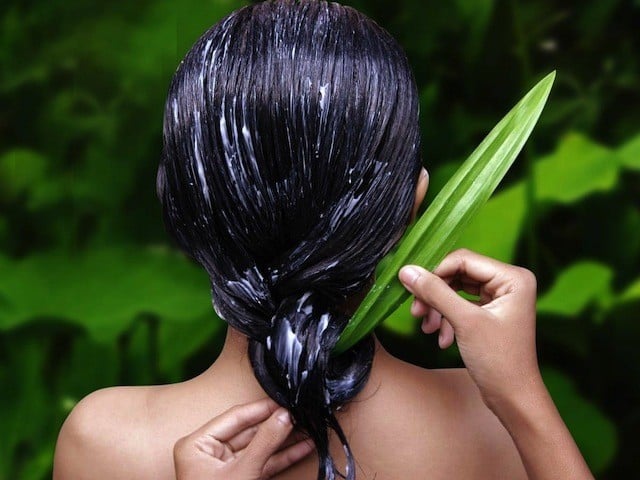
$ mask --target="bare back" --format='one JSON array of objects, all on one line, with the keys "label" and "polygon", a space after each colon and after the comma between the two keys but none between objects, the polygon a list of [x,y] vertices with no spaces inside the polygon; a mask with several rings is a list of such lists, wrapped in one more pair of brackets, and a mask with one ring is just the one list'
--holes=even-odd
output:
[{"label": "bare back", "polygon": [[[478,390],[464,369],[426,370],[401,361],[383,351],[376,354],[370,380],[363,392],[337,414],[350,443],[357,463],[356,478],[377,480],[426,478],[434,480],[455,478],[472,479],[498,478],[525,479],[526,475],[518,453],[508,433],[482,402]],[[114,387],[93,393],[80,402],[63,426],[56,450],[54,480],[79,479],[175,479],[172,454],[174,442],[234,405],[250,402],[266,395],[257,391],[247,397],[247,386],[256,382],[248,373],[244,376],[225,377],[224,371],[206,377],[202,375],[190,381],[172,385],[143,387]],[[317,458],[313,455],[274,478],[281,480],[317,479]],[[344,457],[339,442],[332,442],[332,455],[344,468]]]}]

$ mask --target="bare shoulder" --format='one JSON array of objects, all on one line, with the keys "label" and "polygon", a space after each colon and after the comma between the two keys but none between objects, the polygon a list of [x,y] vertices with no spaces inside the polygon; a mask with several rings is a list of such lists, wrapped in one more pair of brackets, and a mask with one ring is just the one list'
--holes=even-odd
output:
[{"label": "bare shoulder", "polygon": [[54,480],[114,479],[135,478],[144,478],[139,473],[146,468],[143,451],[148,443],[146,424],[146,405],[151,387],[112,387],[99,390],[85,397],[76,405],[63,424],[57,440],[54,463]]},{"label": "bare shoulder", "polygon": [[[427,370],[393,358],[382,371],[377,395],[372,396],[372,408],[378,412],[373,414],[390,419],[385,422],[376,422],[385,431],[369,432],[370,438],[376,435],[393,443],[387,447],[400,454],[400,464],[407,468],[405,478],[421,478],[428,473],[430,478],[493,478],[526,479],[526,474],[516,447],[507,431],[495,416],[485,405],[476,386],[465,369]],[[384,467],[380,465],[376,470],[379,474]],[[382,474],[376,478],[387,478]],[[391,474],[388,478],[396,478]]]},{"label": "bare shoulder", "polygon": [[484,404],[477,386],[473,381],[465,368],[451,369],[432,370],[431,374],[437,376],[442,383],[452,389],[456,398],[455,404],[460,411],[462,424],[467,431],[464,435],[464,442],[475,449],[478,455],[477,466],[478,471],[483,471],[495,478],[524,479],[528,478],[518,451],[509,433],[492,411]]}]

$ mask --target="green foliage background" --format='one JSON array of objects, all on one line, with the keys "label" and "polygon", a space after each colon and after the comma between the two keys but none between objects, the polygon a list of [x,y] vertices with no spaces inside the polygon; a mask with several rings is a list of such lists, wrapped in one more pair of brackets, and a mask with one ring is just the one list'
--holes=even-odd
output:
[{"label": "green foliage background", "polygon": [[[223,340],[224,324],[212,312],[207,276],[175,250],[164,232],[155,193],[155,174],[161,146],[162,108],[169,81],[178,63],[195,39],[219,18],[244,3],[236,0],[160,0],[93,2],[62,0],[20,2],[14,0],[0,4],[0,479],[42,479],[50,476],[55,439],[60,425],[74,404],[87,393],[108,385],[174,382],[195,375],[211,363]],[[613,0],[557,1],[549,0],[356,0],[346,2],[370,15],[400,40],[410,57],[420,90],[425,164],[432,176],[427,202],[485,134],[537,79],[554,68],[559,72],[550,101],[526,149],[503,184],[465,234],[459,245],[532,269],[539,277],[539,352],[546,382],[597,478],[613,479],[629,473],[640,452],[636,436],[640,429],[640,322],[640,35],[640,1]],[[404,309],[378,330],[383,343],[399,357],[431,368],[461,365],[455,349],[440,353],[435,339],[418,334],[418,324]]]}]

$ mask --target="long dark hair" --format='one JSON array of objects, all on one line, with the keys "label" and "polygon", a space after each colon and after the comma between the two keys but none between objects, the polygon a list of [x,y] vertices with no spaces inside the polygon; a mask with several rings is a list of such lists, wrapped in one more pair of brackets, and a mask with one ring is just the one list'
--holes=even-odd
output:
[{"label": "long dark hair", "polygon": [[417,89],[405,54],[395,40],[375,22],[352,8],[322,1],[279,1],[254,4],[233,12],[203,34],[180,63],[171,84],[165,108],[163,155],[156,182],[166,228],[183,250],[204,267],[210,276],[215,312],[249,338],[249,355],[257,379],[268,395],[290,411],[295,423],[313,438],[320,458],[318,479],[334,479],[339,473],[329,451],[329,429],[336,431],[347,456],[346,478],[355,479],[354,460],[345,436],[333,412],[355,396],[367,382],[375,347],[371,335],[337,358],[330,354],[351,313],[340,307],[349,297],[366,291],[378,262],[399,240],[409,221],[421,164]]}]

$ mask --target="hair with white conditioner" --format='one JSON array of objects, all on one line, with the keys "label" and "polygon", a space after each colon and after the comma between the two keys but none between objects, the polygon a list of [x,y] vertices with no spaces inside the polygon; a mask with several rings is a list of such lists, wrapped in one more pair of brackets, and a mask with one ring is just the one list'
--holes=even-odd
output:
[{"label": "hair with white conditioner", "polygon": [[[291,412],[295,424],[313,438],[319,457],[318,479],[355,478],[355,462],[348,443],[334,412],[352,398],[365,386],[372,364],[374,345],[371,335],[338,357],[330,354],[351,314],[340,306],[350,297],[367,289],[378,262],[397,242],[408,225],[421,165],[417,89],[406,56],[397,42],[373,21],[352,8],[322,1],[278,1],[250,5],[234,12],[206,31],[187,53],[172,79],[165,107],[162,157],[157,176],[157,189],[166,228],[183,251],[204,267],[210,276],[215,311],[234,328],[249,337],[249,356],[257,379],[268,395]],[[329,451],[329,429],[336,432],[346,454],[346,472],[340,473]]]}]

